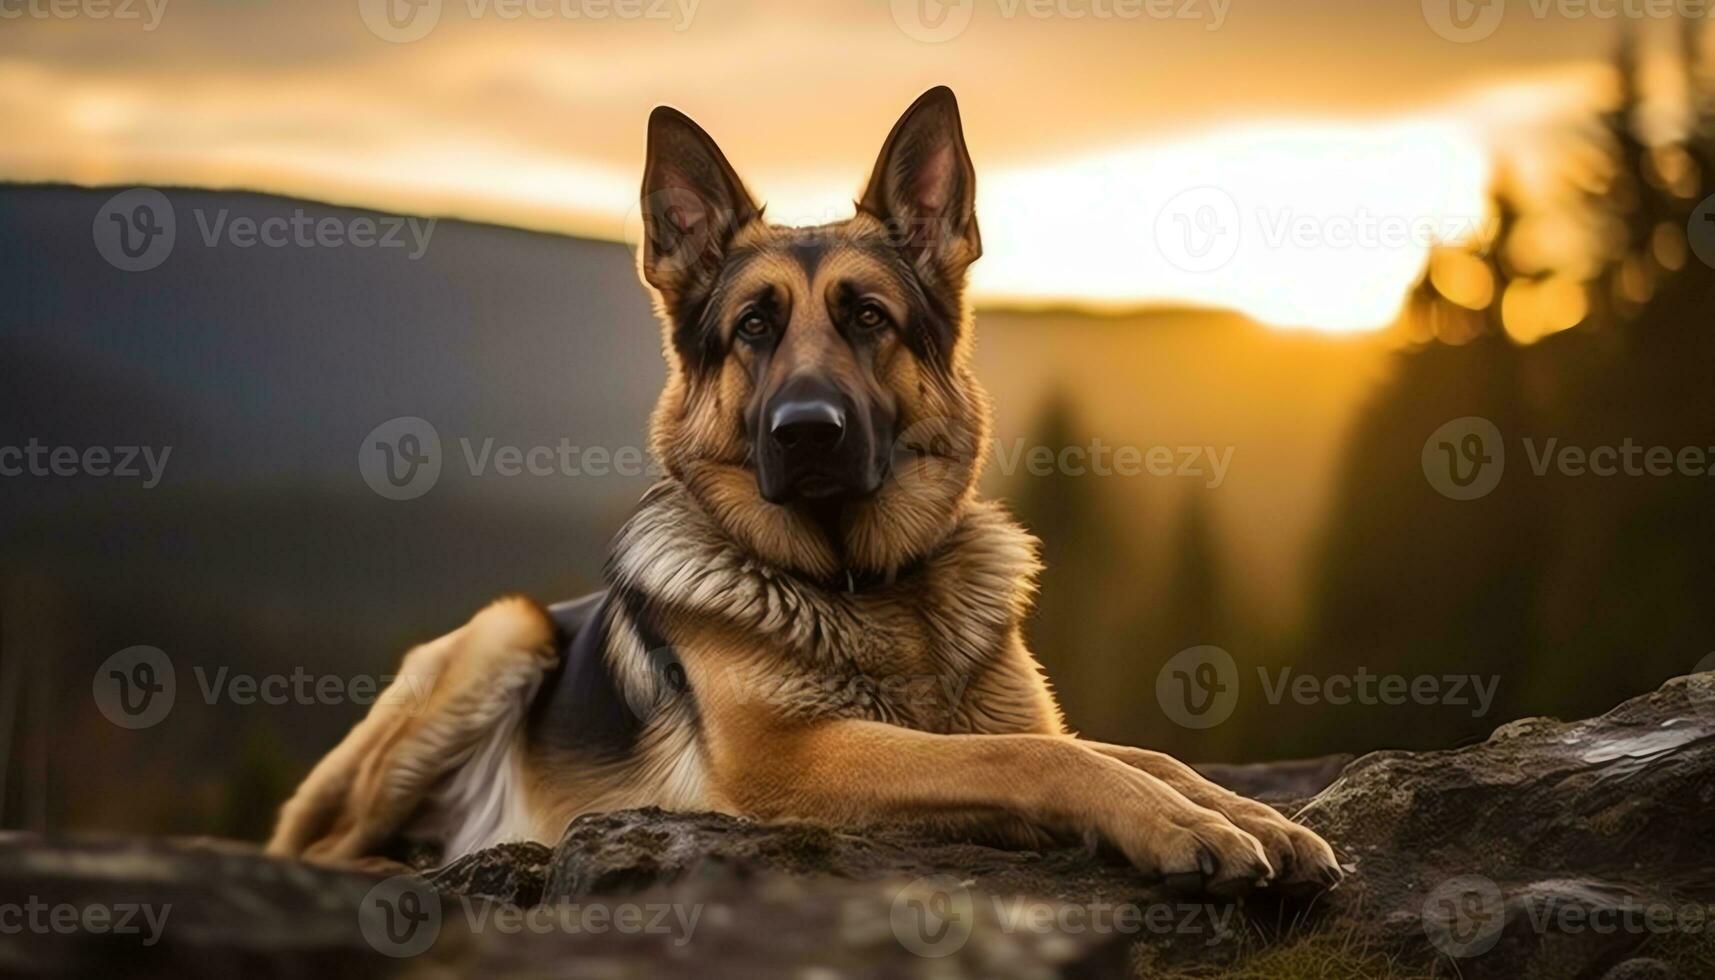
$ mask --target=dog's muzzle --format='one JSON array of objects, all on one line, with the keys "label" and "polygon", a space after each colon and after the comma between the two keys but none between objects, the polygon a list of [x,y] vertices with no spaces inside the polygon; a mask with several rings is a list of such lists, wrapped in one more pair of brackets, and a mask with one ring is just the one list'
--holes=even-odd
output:
[{"label": "dog's muzzle", "polygon": [[829,382],[813,377],[802,377],[787,382],[763,405],[756,439],[759,489],[764,499],[777,504],[794,500],[864,495],[875,491],[881,482],[875,463],[873,423],[857,410],[852,399]]}]

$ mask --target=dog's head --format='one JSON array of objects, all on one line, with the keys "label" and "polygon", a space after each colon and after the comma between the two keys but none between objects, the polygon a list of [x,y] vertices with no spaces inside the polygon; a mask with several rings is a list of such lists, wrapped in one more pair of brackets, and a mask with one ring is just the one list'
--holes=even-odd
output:
[{"label": "dog's head", "polygon": [[975,179],[953,93],[936,87],[911,106],[889,134],[852,219],[806,229],[769,224],[712,138],[682,113],[662,107],[651,115],[642,200],[642,269],[665,326],[669,380],[654,417],[652,447],[669,472],[684,482],[735,539],[771,562],[823,578],[843,571],[892,572],[912,562],[945,535],[973,487],[987,430],[987,405],[967,366],[970,337],[964,301],[965,270],[982,252],[974,211]]}]

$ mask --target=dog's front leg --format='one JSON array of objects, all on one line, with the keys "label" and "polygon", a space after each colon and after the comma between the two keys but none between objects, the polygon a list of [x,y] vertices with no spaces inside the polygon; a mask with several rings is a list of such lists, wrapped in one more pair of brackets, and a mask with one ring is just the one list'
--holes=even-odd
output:
[{"label": "dog's front leg", "polygon": [[1080,744],[1154,777],[1199,806],[1219,812],[1261,841],[1281,884],[1293,887],[1333,888],[1343,876],[1333,850],[1320,836],[1283,816],[1273,808],[1241,796],[1211,782],[1185,764],[1165,754],[1132,747],[1084,741]]},{"label": "dog's front leg", "polygon": [[713,746],[714,774],[723,794],[743,813],[762,818],[802,818],[838,825],[940,816],[974,811],[1005,812],[1057,831],[1076,831],[1111,843],[1137,867],[1178,887],[1222,894],[1238,894],[1270,878],[1271,870],[1259,841],[1216,811],[1194,804],[1156,778],[1067,738],[1053,735],[939,735],[871,721],[841,720],[795,725],[747,725],[746,733],[729,732]]}]

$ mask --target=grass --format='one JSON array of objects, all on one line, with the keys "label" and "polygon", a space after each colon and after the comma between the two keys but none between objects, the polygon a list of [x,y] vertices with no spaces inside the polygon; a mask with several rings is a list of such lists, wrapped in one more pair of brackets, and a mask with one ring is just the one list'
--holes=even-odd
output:
[{"label": "grass", "polygon": [[1142,949],[1132,965],[1134,975],[1159,980],[1435,980],[1426,964],[1405,961],[1394,953],[1379,948],[1353,930],[1338,932],[1303,930],[1284,938],[1269,940],[1257,933],[1249,934],[1235,962],[1224,965],[1162,965],[1153,961],[1152,950]]}]

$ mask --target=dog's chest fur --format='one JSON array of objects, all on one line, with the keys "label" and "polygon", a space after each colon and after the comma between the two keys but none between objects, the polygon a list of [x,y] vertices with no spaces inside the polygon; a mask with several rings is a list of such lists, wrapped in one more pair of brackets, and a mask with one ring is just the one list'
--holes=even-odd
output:
[{"label": "dog's chest fur", "polygon": [[744,653],[701,669],[726,670],[740,703],[794,719],[865,718],[932,732],[998,732],[1030,729],[1040,715],[1040,682],[1016,641],[1016,629],[1028,608],[1037,564],[1035,541],[990,503],[972,503],[955,529],[919,565],[893,583],[851,592],[811,582],[761,563],[734,544],[681,486],[659,485],[619,536],[610,570],[615,587],[631,592],[683,629],[704,626],[741,639]]}]

